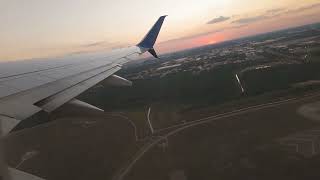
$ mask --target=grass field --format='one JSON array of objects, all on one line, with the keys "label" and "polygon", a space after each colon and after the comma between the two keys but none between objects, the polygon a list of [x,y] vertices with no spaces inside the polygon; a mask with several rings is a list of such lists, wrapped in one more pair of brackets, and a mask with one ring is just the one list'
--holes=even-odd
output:
[{"label": "grass field", "polygon": [[[221,119],[221,121],[205,124],[190,128],[168,138],[169,146],[164,150],[159,147],[155,147],[144,156],[136,165],[128,175],[127,179],[133,180],[138,179],[169,179],[176,171],[183,171],[184,175],[189,179],[249,179],[293,179],[306,176],[303,166],[311,167],[307,172],[313,172],[313,176],[320,176],[315,170],[316,166],[311,166],[314,162],[309,162],[298,154],[290,153],[282,149],[276,141],[279,138],[290,134],[319,126],[317,123],[304,118],[296,113],[296,109],[307,101],[288,104],[282,106],[269,108],[227,118]],[[314,99],[310,101],[318,101]]]}]

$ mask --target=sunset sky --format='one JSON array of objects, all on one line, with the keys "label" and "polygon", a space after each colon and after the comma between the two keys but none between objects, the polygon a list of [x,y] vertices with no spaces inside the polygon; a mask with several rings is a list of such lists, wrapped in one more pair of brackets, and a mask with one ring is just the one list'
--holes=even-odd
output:
[{"label": "sunset sky", "polygon": [[169,15],[165,22],[156,47],[161,52],[169,52],[209,44],[280,29],[318,22],[320,22],[320,0],[314,0],[186,0],[79,0],[0,0],[0,61],[60,56],[71,53],[107,51],[114,48],[123,47],[136,44],[145,34],[160,15]]}]

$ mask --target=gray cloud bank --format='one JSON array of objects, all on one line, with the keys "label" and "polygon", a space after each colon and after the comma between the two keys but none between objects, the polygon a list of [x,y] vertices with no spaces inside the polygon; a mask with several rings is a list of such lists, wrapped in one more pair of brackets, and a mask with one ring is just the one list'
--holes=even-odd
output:
[{"label": "gray cloud bank", "polygon": [[227,17],[221,16],[216,18],[215,18],[211,20],[208,22],[206,23],[209,24],[214,24],[226,21],[230,19],[230,17]]}]

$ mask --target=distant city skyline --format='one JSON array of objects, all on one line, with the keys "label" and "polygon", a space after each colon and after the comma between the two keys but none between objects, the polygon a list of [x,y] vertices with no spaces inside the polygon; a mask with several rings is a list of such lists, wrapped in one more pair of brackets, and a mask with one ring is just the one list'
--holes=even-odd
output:
[{"label": "distant city skyline", "polygon": [[67,54],[85,52],[98,52],[136,44],[142,38],[159,16],[164,15],[169,15],[160,34],[156,47],[162,53],[175,51],[229,40],[291,27],[320,22],[320,2],[316,0],[279,0],[275,1],[267,0],[244,0],[240,1],[226,0],[164,0],[160,1],[150,0],[140,0],[132,1],[120,0],[116,1],[106,0],[59,0],[55,1],[45,0],[30,0],[26,1],[16,0],[2,0],[0,4],[0,61],[5,61],[46,57],[62,56]]}]

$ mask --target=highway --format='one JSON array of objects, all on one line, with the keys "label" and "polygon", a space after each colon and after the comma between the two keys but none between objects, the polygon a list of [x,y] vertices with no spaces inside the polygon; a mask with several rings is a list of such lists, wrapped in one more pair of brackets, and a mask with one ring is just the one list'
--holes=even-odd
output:
[{"label": "highway", "polygon": [[273,107],[290,103],[298,102],[304,100],[312,99],[318,97],[320,97],[320,92],[316,92],[314,93],[305,95],[301,97],[292,98],[278,101],[269,103],[262,104],[253,106],[232,111],[204,118],[188,122],[183,124],[172,126],[167,128],[161,129],[161,131],[165,130],[174,129],[160,137],[154,138],[137,152],[130,161],[114,175],[113,180],[122,180],[130,171],[137,161],[143,157],[143,155],[156,145],[161,141],[186,129],[189,128],[199,125],[212,122],[221,120],[224,118],[235,116],[255,111]]}]

